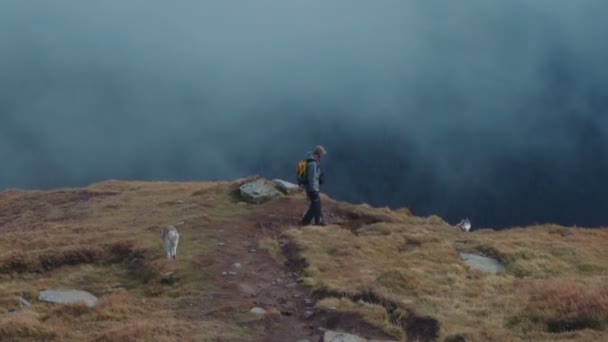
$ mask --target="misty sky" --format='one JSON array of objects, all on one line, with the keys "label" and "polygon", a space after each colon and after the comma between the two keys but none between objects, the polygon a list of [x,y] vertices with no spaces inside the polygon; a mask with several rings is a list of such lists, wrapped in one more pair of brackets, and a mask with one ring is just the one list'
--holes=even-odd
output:
[{"label": "misty sky", "polygon": [[503,226],[550,222],[583,226],[606,226],[608,221],[608,29],[608,2],[599,0],[421,1],[310,1],[123,1],[1,0],[0,9],[0,188],[48,188],[83,185],[107,179],[182,180],[231,179],[252,174],[293,179],[296,161],[316,144],[324,144],[329,152],[325,165],[328,181],[325,192],[337,199],[395,207],[407,206],[420,215],[439,214],[452,223],[469,216],[475,226]]}]

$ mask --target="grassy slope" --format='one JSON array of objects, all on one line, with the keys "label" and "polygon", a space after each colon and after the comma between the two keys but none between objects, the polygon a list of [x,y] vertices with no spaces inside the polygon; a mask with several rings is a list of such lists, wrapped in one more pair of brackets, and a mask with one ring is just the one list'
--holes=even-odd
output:
[{"label": "grassy slope", "polygon": [[[178,315],[180,299],[206,295],[216,286],[200,265],[202,259],[212,258],[217,245],[210,232],[218,222],[246,220],[262,212],[259,206],[237,204],[231,194],[237,183],[179,183],[110,181],[86,188],[44,192],[7,191],[0,194],[0,340],[130,341],[135,340],[184,341],[193,340],[248,340],[252,331],[228,320],[205,319],[198,321],[183,319]],[[395,337],[416,336],[416,329],[432,321],[439,322],[441,338],[462,334],[475,341],[536,340],[600,340],[608,338],[608,231],[545,226],[496,232],[487,230],[465,234],[455,230],[436,217],[424,218],[414,217],[408,212],[337,203],[326,198],[326,216],[341,226],[289,229],[284,235],[291,243],[288,258],[300,257],[305,260],[304,280],[319,297],[318,311],[354,312]],[[92,309],[77,305],[51,306],[36,301],[38,290],[58,287],[80,288],[89,290],[101,298],[101,303]],[[506,264],[507,272],[500,275],[484,274],[470,269],[457,257],[459,251],[478,251],[495,256]],[[178,249],[179,262],[167,262],[161,250],[159,234],[162,226],[183,222],[178,228],[185,238]],[[275,260],[283,260],[278,243],[270,239],[258,243],[271,251]],[[33,303],[29,310],[17,312],[19,294]],[[161,283],[162,274],[171,271],[177,275],[177,281],[170,285]],[[574,328],[571,332],[555,333],[550,331]]]},{"label": "grassy slope", "polygon": [[[203,295],[212,285],[197,267],[198,258],[211,254],[216,246],[214,240],[207,238],[210,225],[217,221],[235,220],[251,211],[247,206],[236,205],[231,199],[230,190],[234,187],[229,183],[146,183],[113,181],[94,185],[86,189],[68,189],[50,192],[32,192],[12,191],[4,192],[0,198],[0,216],[2,223],[0,242],[0,301],[7,305],[0,305],[0,340],[30,340],[51,339],[77,341],[92,339],[98,341],[143,340],[174,341],[177,336],[183,340],[212,340],[217,336],[237,339],[246,336],[247,332],[236,326],[217,321],[189,322],[175,317],[177,297]],[[88,290],[102,298],[95,310],[76,305],[53,307],[37,302],[37,291],[48,288],[79,288]],[[180,244],[179,253],[180,262],[169,263],[165,260],[160,243],[160,230],[164,225],[184,222],[179,228],[181,235],[189,237]],[[18,295],[22,295],[33,303],[32,309],[21,313],[6,313],[18,307]],[[179,281],[170,286],[161,284],[161,276],[170,270],[179,275]]]},{"label": "grassy slope", "polygon": [[[440,337],[467,336],[474,341],[535,340],[600,340],[608,338],[608,251],[605,247],[608,242],[608,230],[592,230],[547,226],[514,229],[500,232],[486,230],[462,234],[436,217],[426,218],[410,217],[395,223],[378,223],[359,227],[356,233],[335,226],[287,231],[308,264],[305,273],[308,284],[324,297],[340,297],[342,302],[320,302],[321,309],[333,308],[362,312],[370,311],[370,315],[378,325],[400,337],[399,326],[406,325],[408,312],[418,316],[436,319],[441,327]],[[486,274],[469,269],[459,258],[458,251],[472,251],[494,256],[506,264],[507,272],[503,274]],[[397,306],[392,320],[377,315],[377,308],[361,302],[361,294],[372,292],[371,300],[388,307]]]}]

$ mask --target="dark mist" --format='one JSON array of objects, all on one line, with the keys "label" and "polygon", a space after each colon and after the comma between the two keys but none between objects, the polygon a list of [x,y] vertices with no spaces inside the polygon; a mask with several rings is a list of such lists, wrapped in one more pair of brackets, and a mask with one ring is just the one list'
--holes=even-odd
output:
[{"label": "dark mist", "polygon": [[553,0],[493,2],[483,1],[240,1],[32,1],[4,0],[0,4],[0,189],[80,186],[110,178],[156,180],[201,180],[230,179],[254,173],[292,180],[296,161],[318,142],[325,145],[330,153],[325,161],[328,181],[324,191],[336,199],[397,207],[409,206],[417,215],[439,214],[451,223],[468,216],[475,226],[501,227],[550,222],[582,226],[606,226],[608,219],[608,30],[608,2]]}]

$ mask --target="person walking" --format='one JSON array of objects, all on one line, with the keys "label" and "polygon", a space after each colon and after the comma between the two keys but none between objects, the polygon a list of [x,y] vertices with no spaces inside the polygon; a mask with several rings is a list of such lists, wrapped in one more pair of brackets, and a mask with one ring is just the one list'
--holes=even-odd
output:
[{"label": "person walking", "polygon": [[306,170],[303,184],[302,185],[306,191],[309,202],[309,207],[301,221],[301,225],[309,225],[314,217],[314,225],[326,225],[323,218],[320,194],[320,187],[324,182],[324,174],[320,165],[321,160],[327,153],[326,149],[322,146],[318,145],[310,152],[306,153]]}]

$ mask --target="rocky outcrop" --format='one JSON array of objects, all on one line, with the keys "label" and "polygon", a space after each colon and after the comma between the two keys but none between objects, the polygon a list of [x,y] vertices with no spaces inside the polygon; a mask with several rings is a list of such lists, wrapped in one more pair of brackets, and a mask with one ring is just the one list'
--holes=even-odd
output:
[{"label": "rocky outcrop", "polygon": [[245,200],[252,203],[260,203],[270,199],[282,195],[275,187],[275,183],[271,182],[264,179],[259,179],[254,181],[246,183],[240,186],[239,189],[240,196]]},{"label": "rocky outcrop", "polygon": [[285,194],[288,194],[296,192],[300,189],[298,185],[279,179],[274,179],[273,181],[276,185],[279,190]]}]

